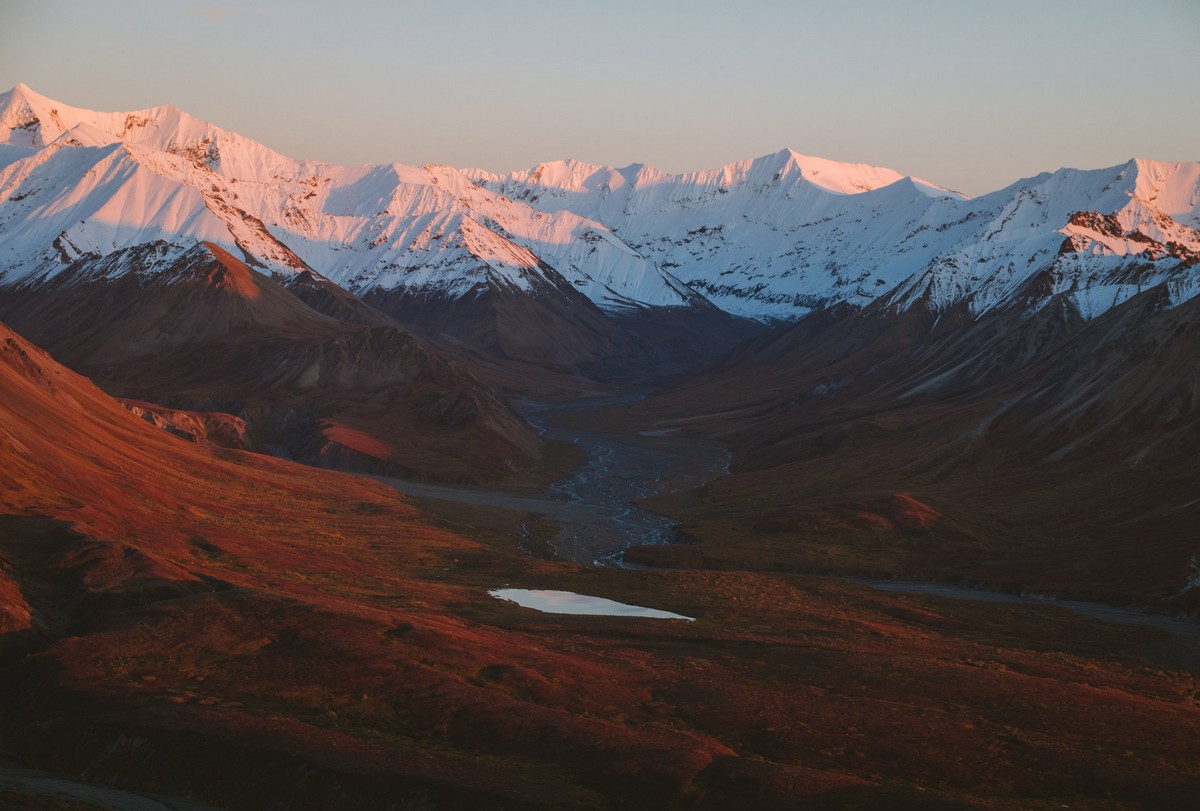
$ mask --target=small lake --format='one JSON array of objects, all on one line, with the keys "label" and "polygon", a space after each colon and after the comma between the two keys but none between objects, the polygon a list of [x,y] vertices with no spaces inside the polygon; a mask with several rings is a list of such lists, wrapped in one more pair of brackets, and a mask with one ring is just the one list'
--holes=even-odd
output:
[{"label": "small lake", "polygon": [[644,617],[693,621],[694,618],[666,611],[621,603],[609,599],[556,590],[534,590],[505,588],[489,590],[489,594],[497,598],[507,600],[545,613],[562,614],[609,616]]}]

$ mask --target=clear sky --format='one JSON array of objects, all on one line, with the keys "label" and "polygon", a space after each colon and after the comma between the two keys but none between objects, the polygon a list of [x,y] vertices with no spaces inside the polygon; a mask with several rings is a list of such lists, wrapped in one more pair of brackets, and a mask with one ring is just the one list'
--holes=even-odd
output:
[{"label": "clear sky", "polygon": [[620,166],[638,161],[672,171],[709,168],[787,148],[822,157],[885,166],[975,195],[1047,169],[1110,166],[1132,157],[1200,161],[1200,0],[1005,0],[847,0],[823,2],[671,0],[378,2],[285,0],[209,3],[180,0],[0,0],[0,84],[5,90],[19,81],[66,104],[105,111],[130,110],[168,102],[291,156],[355,165],[369,162],[442,163],[506,171],[564,157]]}]

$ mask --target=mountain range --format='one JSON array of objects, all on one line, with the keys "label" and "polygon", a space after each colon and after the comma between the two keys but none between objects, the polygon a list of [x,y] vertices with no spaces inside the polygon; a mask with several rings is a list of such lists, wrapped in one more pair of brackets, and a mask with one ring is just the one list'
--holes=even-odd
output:
[{"label": "mountain range", "polygon": [[1115,168],[1044,173],[974,200],[893,170],[808,157],[789,150],[712,170],[673,176],[639,164],[619,169],[564,160],[505,176],[441,166],[341,166],[287,158],[254,141],[203,122],[169,105],[125,113],[100,113],[63,105],[20,85],[0,96],[0,148],[5,286],[52,278],[77,259],[158,241],[185,247],[207,240],[239,255],[253,266],[286,279],[309,270],[360,297],[390,300],[457,301],[508,290],[540,295],[580,293],[608,315],[653,309],[715,306],[743,318],[795,320],[815,308],[842,301],[862,306],[880,298],[909,303],[926,294],[941,309],[967,298],[978,313],[1011,296],[1029,278],[1048,269],[1055,275],[1054,293],[1069,292],[1085,316],[1091,318],[1148,286],[1167,281],[1178,301],[1195,291],[1179,264],[1194,262],[1200,249],[1200,164],[1132,160]]},{"label": "mountain range", "polygon": [[[698,808],[809,806],[823,808],[1187,807],[1196,786],[1196,630],[1200,585],[1200,164],[1132,160],[1112,168],[1047,172],[976,198],[892,170],[783,152],[682,175],[561,160],[510,174],[437,166],[344,166],[293,159],[168,106],[110,114],[65,105],[19,85],[0,96],[0,696],[0,758],[114,785],[241,808],[405,807]],[[555,547],[576,509],[598,533],[635,512],[632,501],[677,520],[676,542],[605,551],[615,567],[573,565]],[[695,622],[547,615],[487,596],[499,584],[577,590],[671,610]],[[878,590],[878,579],[929,580],[1007,592],[986,603]],[[1085,617],[1010,594],[1123,603],[1173,619],[1078,605]],[[0,762],[0,804],[23,799]]]}]

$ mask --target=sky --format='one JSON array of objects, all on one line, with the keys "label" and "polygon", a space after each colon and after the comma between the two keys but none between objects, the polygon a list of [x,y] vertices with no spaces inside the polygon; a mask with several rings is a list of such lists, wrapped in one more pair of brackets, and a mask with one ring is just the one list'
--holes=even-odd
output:
[{"label": "sky", "polygon": [[843,0],[839,2],[764,0],[605,0],[601,2],[510,0],[444,0],[440,2],[265,0],[213,3],[178,0],[0,0],[0,90],[20,83],[68,105],[106,111],[126,111],[167,103],[292,156],[341,163],[439,163],[505,172],[564,157],[621,167],[637,161],[673,172],[706,169],[788,148],[810,155],[888,167],[976,196],[1044,170],[1113,166],[1133,157],[1200,161],[1200,104],[1195,103],[1200,52],[1200,0],[1006,0]]}]

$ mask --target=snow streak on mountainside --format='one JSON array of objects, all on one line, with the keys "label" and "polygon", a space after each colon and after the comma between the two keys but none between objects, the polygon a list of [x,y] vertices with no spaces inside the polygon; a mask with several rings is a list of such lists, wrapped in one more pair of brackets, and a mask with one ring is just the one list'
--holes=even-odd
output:
[{"label": "snow streak on mountainside", "polygon": [[567,284],[610,313],[714,303],[731,313],[761,320],[794,319],[837,301],[863,305],[879,299],[905,307],[919,301],[940,310],[966,300],[977,313],[1017,299],[1033,306],[1055,294],[1068,294],[1085,317],[1094,317],[1149,286],[1166,284],[1175,303],[1200,293],[1200,164],[1140,161],[1102,170],[1063,170],[1021,181],[975,200],[888,169],[803,156],[789,150],[709,171],[672,175],[639,164],[621,169],[559,161],[507,176],[440,166],[385,165],[350,168],[289,158],[167,106],[129,113],[100,113],[64,106],[19,85],[0,99],[0,284],[36,283],[81,258],[162,240],[184,250],[203,240],[244,255],[249,263],[279,276],[310,269],[357,294],[394,290],[414,298],[453,300],[502,289],[536,296]]},{"label": "snow streak on mountainside", "polygon": [[547,214],[489,192],[450,167],[369,166],[350,169],[323,163],[293,161],[250,140],[199,121],[168,105],[131,113],[98,113],[61,105],[20,85],[0,97],[0,226],[5,237],[0,259],[4,283],[52,276],[81,254],[102,254],[156,240],[178,243],[183,249],[197,241],[209,241],[244,254],[248,260],[272,272],[285,274],[309,268],[356,292],[402,287],[433,296],[458,296],[496,286],[527,290],[562,279],[610,311],[632,307],[685,305],[700,297],[629,248],[601,225],[567,212]]},{"label": "snow streak on mountainside", "polygon": [[494,190],[547,211],[569,210],[606,224],[627,243],[730,312],[757,318],[798,318],[813,308],[841,301],[864,305],[886,294],[903,305],[927,294],[932,305],[941,309],[969,297],[978,312],[1009,298],[1037,272],[1051,271],[1054,292],[1070,292],[1085,315],[1095,315],[1149,285],[1169,280],[1179,298],[1197,293],[1197,273],[1189,268],[1200,248],[1200,164],[1139,161],[1100,171],[1062,170],[1026,180],[975,200],[888,170],[811,158],[787,151],[707,172],[671,175],[639,165],[619,169],[572,162],[551,163],[503,177],[476,170],[471,175]]}]

